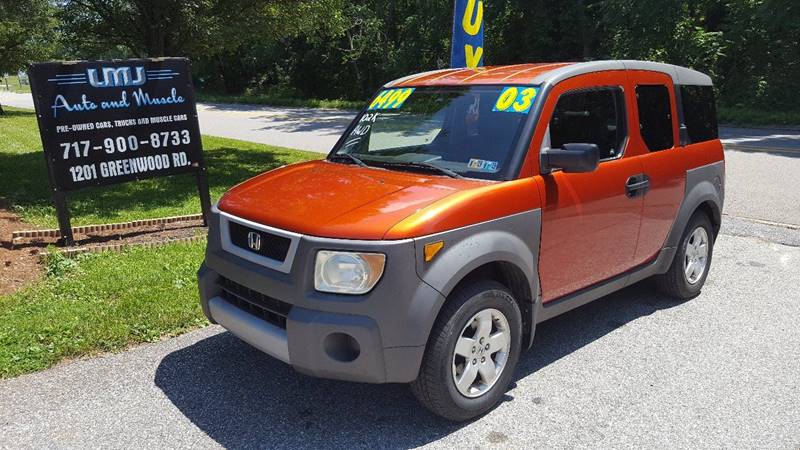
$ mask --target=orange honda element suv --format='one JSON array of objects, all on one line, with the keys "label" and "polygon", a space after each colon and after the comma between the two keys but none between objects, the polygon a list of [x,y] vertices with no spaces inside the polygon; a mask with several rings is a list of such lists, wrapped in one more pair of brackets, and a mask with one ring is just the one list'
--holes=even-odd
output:
[{"label": "orange honda element suv", "polygon": [[640,61],[599,61],[582,63],[538,64],[436,71],[403,78],[385,85],[352,123],[326,159],[285,166],[247,181],[227,191],[213,210],[205,261],[198,274],[202,306],[209,320],[301,372],[318,377],[374,383],[408,383],[423,406],[451,420],[466,420],[490,410],[506,392],[522,350],[532,346],[536,324],[651,276],[666,294],[685,300],[699,294],[708,274],[723,207],[724,157],[717,130],[712,82],[707,75],[682,67]]}]

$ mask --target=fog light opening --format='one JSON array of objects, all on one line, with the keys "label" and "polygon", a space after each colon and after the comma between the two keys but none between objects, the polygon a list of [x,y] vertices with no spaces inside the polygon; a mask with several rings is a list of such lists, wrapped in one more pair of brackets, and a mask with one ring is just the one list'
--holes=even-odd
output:
[{"label": "fog light opening", "polygon": [[337,361],[342,362],[351,362],[358,358],[360,354],[360,346],[355,338],[345,333],[332,333],[325,338],[323,343],[324,349],[328,356]]}]

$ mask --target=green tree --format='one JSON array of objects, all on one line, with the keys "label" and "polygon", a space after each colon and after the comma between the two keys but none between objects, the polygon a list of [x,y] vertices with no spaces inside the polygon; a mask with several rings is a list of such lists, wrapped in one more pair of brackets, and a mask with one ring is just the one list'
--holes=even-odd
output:
[{"label": "green tree", "polygon": [[800,5],[791,0],[768,0],[764,1],[732,0],[727,6],[727,16],[723,25],[726,39],[729,43],[725,58],[721,62],[717,80],[723,102],[738,106],[754,106],[764,109],[775,109],[800,111],[800,79],[797,75],[800,68]]},{"label": "green tree", "polygon": [[344,0],[63,0],[60,4],[61,28],[70,47],[68,53],[80,58],[187,56],[197,62],[202,70],[201,78],[209,83],[220,82],[229,92],[242,88],[252,71],[262,63],[253,56],[263,56],[263,49],[277,42],[280,38],[296,35],[310,29],[320,30],[336,19],[335,13]]},{"label": "green tree", "polygon": [[713,75],[726,47],[723,34],[713,26],[716,22],[715,17],[720,2],[716,0],[697,0],[693,1],[677,0],[606,0],[595,5],[594,12],[599,22],[603,24],[604,32],[601,39],[603,47],[602,51],[612,58],[638,59],[665,62],[691,67]]},{"label": "green tree", "polygon": [[[30,0],[23,2],[19,2],[11,0],[0,0],[0,75],[26,69],[31,62],[47,59],[54,50],[55,44],[53,9],[47,0]],[[4,112],[0,104],[0,113]]]},{"label": "green tree", "polygon": [[200,31],[203,27],[207,11],[211,8],[210,2],[202,0],[193,1],[181,0],[63,0],[60,4],[60,17],[65,40],[70,46],[69,51],[75,55],[85,57],[104,57],[119,56],[148,57],[171,56],[185,53],[202,36]]},{"label": "green tree", "polygon": [[[446,67],[449,61],[453,0],[59,0],[59,10],[65,57],[90,58],[138,56],[188,56],[193,60],[195,80],[202,89],[239,93],[250,90],[284,96],[364,99],[386,81],[415,72]],[[722,104],[800,111],[800,77],[794,76],[800,68],[800,4],[795,0],[485,0],[486,64],[609,59],[641,59],[685,65],[709,73],[714,79]]]}]

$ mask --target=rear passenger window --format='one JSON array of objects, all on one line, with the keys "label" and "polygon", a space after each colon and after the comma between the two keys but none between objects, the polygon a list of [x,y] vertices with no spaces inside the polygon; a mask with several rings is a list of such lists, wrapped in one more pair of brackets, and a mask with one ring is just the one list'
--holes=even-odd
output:
[{"label": "rear passenger window", "polygon": [[639,113],[639,124],[641,135],[650,151],[657,151],[672,148],[674,144],[669,92],[666,86],[660,85],[640,85],[636,87],[637,105]]},{"label": "rear passenger window", "polygon": [[683,118],[689,137],[689,143],[695,143],[718,139],[718,131],[714,93],[712,86],[704,86],[686,85],[680,87],[681,93],[681,101],[683,109]]},{"label": "rear passenger window", "polygon": [[598,146],[601,159],[615,158],[621,154],[624,140],[626,136],[625,117],[623,94],[621,88],[605,88],[579,91],[563,94],[559,99],[550,122],[550,147],[555,148],[561,148],[564,144],[573,143],[592,143]]}]

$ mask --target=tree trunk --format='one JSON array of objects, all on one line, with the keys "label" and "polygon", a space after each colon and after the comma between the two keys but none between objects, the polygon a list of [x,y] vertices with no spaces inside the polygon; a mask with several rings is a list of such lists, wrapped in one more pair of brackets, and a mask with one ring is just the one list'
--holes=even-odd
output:
[{"label": "tree trunk", "polygon": [[5,115],[5,113],[2,107],[2,104],[0,104],[0,116],[3,115]]}]

